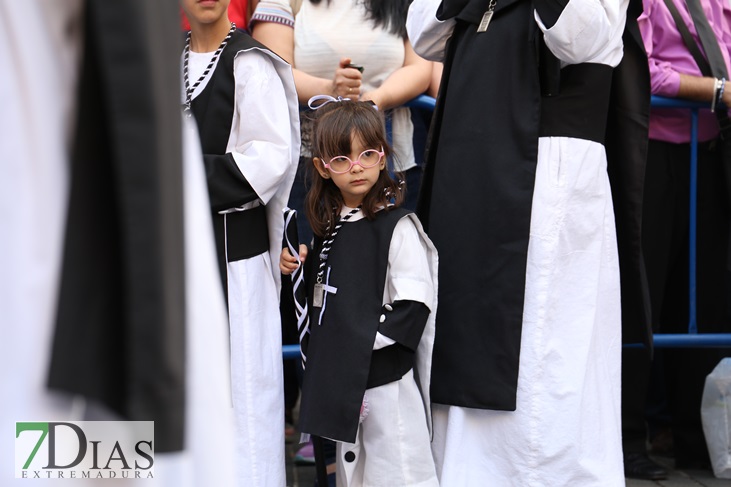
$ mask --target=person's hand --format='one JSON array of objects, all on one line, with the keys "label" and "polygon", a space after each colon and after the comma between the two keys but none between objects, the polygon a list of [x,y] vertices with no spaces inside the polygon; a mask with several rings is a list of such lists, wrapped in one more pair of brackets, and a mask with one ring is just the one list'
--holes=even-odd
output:
[{"label": "person's hand", "polygon": [[723,95],[721,100],[727,108],[731,108],[731,81],[726,81],[725,83]]},{"label": "person's hand", "polygon": [[[279,268],[283,275],[291,275],[299,266],[297,259],[289,252],[288,248],[283,248],[280,258]],[[299,249],[300,262],[304,263],[308,253],[308,248],[305,244],[300,244]]]},{"label": "person's hand", "polygon": [[340,59],[339,66],[335,72],[333,80],[333,96],[338,96],[355,100],[359,99],[360,93],[362,76],[361,72],[354,68],[346,67],[351,63],[351,59],[346,57]]}]

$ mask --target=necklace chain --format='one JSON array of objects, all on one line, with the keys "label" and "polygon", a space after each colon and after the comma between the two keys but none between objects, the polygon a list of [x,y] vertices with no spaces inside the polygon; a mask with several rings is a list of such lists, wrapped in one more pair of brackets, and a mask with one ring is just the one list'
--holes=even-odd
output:
[{"label": "necklace chain", "polygon": [[189,60],[191,33],[189,30],[187,34],[184,52],[184,58],[183,73],[186,96],[183,106],[185,112],[189,112],[191,109],[192,95],[196,89],[207,76],[211,69],[215,64],[218,58],[230,39],[236,28],[236,24],[232,22],[228,33],[215,52],[205,70],[195,83],[191,87],[189,81]]}]

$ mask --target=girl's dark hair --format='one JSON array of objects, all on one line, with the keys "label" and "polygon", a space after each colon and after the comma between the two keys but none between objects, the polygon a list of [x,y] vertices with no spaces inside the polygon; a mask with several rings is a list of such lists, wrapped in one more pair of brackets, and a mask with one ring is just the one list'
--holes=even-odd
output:
[{"label": "girl's dark hair", "polygon": [[[407,36],[405,24],[409,5],[412,0],[361,0],[368,14],[368,18],[373,21],[375,27],[383,27],[384,29],[405,39]],[[309,0],[314,4],[319,4],[323,0]],[[333,0],[326,0],[328,5]]]},{"label": "girl's dark hair", "polygon": [[[383,115],[369,102],[344,101],[326,103],[313,113],[314,119],[312,134],[312,146],[313,156],[324,162],[335,156],[351,153],[352,136],[356,135],[366,148],[383,148],[386,157],[392,154],[386,135],[386,130]],[[340,190],[331,179],[324,179],[310,164],[310,187],[305,200],[305,212],[314,234],[321,237],[326,236],[331,222],[335,222],[344,205]],[[379,172],[379,178],[363,199],[362,210],[365,217],[370,220],[374,219],[377,211],[381,208],[388,209],[389,205],[398,206],[403,202],[404,194],[399,183],[392,178],[386,168]]]}]

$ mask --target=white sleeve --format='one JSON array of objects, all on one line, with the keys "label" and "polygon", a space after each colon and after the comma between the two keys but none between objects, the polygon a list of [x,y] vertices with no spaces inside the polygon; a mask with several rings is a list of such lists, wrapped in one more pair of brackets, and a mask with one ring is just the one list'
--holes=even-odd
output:
[{"label": "white sleeve", "polygon": [[592,62],[606,64],[614,67],[620,63],[623,53],[622,34],[624,30],[628,0],[570,0],[557,21],[550,29],[545,26],[537,12],[534,13],[537,24],[543,32],[546,44],[554,55],[566,64],[575,64]]},{"label": "white sleeve", "polygon": [[433,303],[434,291],[427,254],[427,247],[410,217],[405,217],[400,220],[395,227],[390,246],[386,288],[385,294],[389,302],[407,300],[420,302],[431,308]]},{"label": "white sleeve", "polygon": [[259,50],[239,51],[234,62],[234,75],[236,80],[235,99],[235,106],[230,137],[227,149],[232,155],[239,169],[265,205],[275,195],[281,183],[286,182],[291,163],[291,155],[290,148],[293,143],[289,108],[282,81],[270,58]]},{"label": "white sleeve", "polygon": [[409,40],[416,53],[428,60],[440,62],[444,60],[446,43],[453,31],[456,21],[452,19],[445,21],[437,20],[436,13],[442,0],[414,0],[409,7],[406,24]]},{"label": "white sleeve", "polygon": [[[394,230],[389,249],[389,260],[386,285],[384,292],[384,303],[391,303],[401,300],[407,300],[421,302],[431,309],[434,295],[434,289],[427,254],[427,247],[410,217],[405,217],[398,222]],[[378,332],[377,333],[373,349],[376,350],[397,343],[392,339]]]}]

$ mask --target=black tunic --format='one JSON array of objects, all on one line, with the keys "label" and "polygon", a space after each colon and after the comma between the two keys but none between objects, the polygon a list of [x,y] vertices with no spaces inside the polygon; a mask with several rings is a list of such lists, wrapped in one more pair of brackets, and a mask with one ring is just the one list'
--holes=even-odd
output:
[{"label": "black tunic", "polygon": [[[311,335],[306,349],[307,357],[300,407],[300,428],[304,432],[337,440],[353,443],[356,437],[360,409],[368,381],[374,342],[378,330],[387,273],[390,243],[396,223],[410,212],[401,208],[378,212],[374,221],[364,219],[344,224],[339,231],[327,261],[330,272],[328,283],[337,288],[337,294],[328,294],[322,324],[318,325],[320,309],[311,305],[310,325]],[[310,289],[315,281],[315,275],[307,277]],[[313,274],[317,269],[317,263],[313,264]],[[311,256],[318,256],[319,247]]]}]

